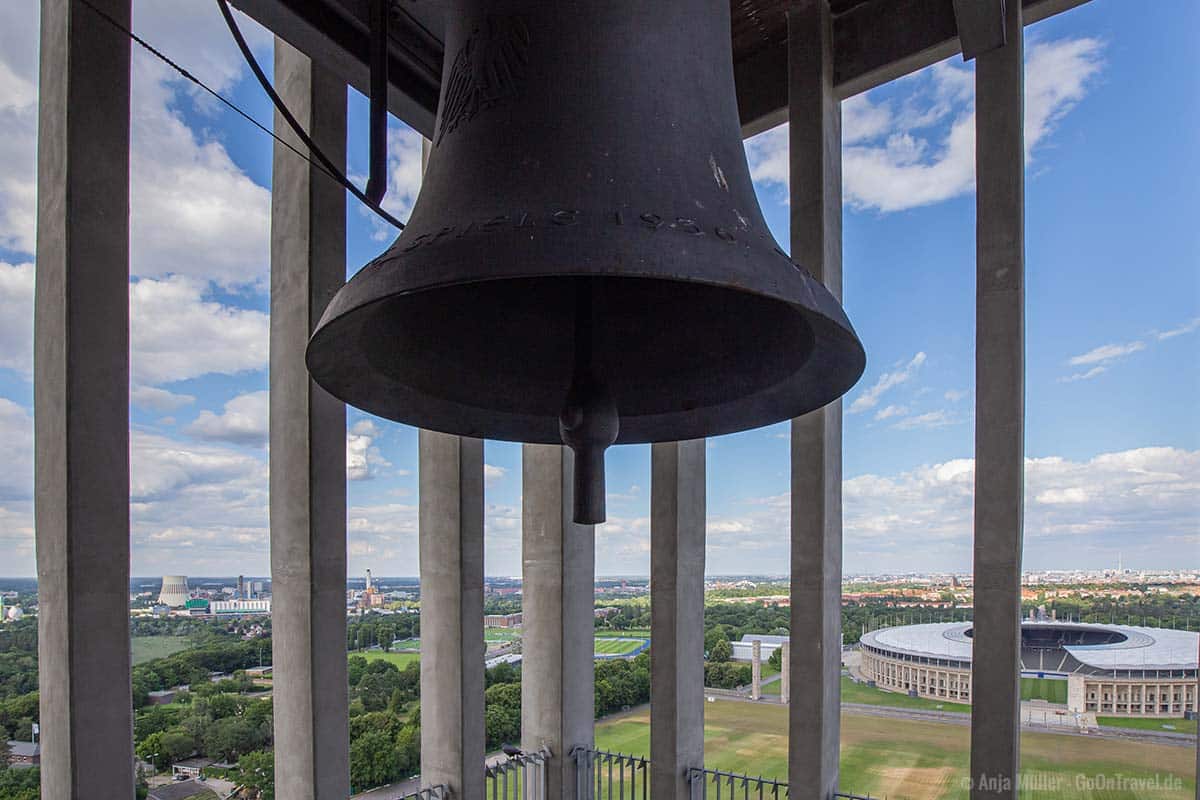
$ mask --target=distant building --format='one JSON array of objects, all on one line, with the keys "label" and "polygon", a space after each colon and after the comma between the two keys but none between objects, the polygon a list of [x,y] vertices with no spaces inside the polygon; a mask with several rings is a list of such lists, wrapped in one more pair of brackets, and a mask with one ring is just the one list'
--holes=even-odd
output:
[{"label": "distant building", "polygon": [[523,613],[516,613],[504,615],[484,615],[484,628],[510,628],[521,627],[523,620]]},{"label": "distant building", "polygon": [[202,598],[193,598],[186,601],[185,608],[190,615],[206,615],[210,613],[210,600]]},{"label": "distant building", "polygon": [[21,741],[8,741],[9,754],[8,759],[10,767],[27,767],[40,765],[40,744]]},{"label": "distant building", "polygon": [[148,693],[149,705],[164,705],[172,703],[176,698],[177,694],[177,690],[173,689],[153,691]]},{"label": "distant building", "polygon": [[168,575],[163,577],[162,586],[159,596],[159,602],[172,608],[181,608],[185,606],[189,597],[189,592],[186,575]]},{"label": "distant building", "polygon": [[[199,777],[203,769],[216,763],[214,759],[202,757],[193,757],[172,764],[172,774],[177,776],[182,775],[191,778]],[[190,795],[182,795],[186,798]]]},{"label": "distant building", "polygon": [[24,613],[21,607],[17,606],[11,606],[5,611],[4,620],[10,622],[20,621],[24,616]]},{"label": "distant building", "polygon": [[213,616],[234,616],[267,615],[271,614],[271,600],[232,600],[228,601],[209,601],[209,613]]}]

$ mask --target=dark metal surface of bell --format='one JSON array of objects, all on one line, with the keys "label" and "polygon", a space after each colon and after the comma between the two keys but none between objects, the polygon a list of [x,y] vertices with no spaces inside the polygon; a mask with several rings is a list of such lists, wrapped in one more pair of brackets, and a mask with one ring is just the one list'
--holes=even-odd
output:
[{"label": "dark metal surface of bell", "polygon": [[307,364],[314,379],[335,396],[372,414],[433,430],[499,440],[569,444],[576,452],[577,522],[603,520],[603,451],[608,444],[684,440],[748,429],[798,416],[837,399],[857,381],[865,366],[864,350],[837,300],[776,245],[755,198],[740,134],[732,70],[728,0],[612,0],[578,3],[461,0],[449,3],[440,115],[425,180],[408,226],[392,246],[353,277],[332,300],[308,346]]}]

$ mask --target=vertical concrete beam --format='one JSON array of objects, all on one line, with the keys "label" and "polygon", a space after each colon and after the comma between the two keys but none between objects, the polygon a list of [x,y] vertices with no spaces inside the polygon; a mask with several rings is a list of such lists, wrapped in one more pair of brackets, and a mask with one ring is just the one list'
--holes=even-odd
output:
[{"label": "vertical concrete beam", "polygon": [[790,642],[783,642],[782,647],[780,680],[781,682],[781,702],[786,705],[790,702]]},{"label": "vertical concrete beam", "polygon": [[[35,314],[35,502],[39,613],[39,676],[43,798],[130,798],[134,789],[128,603],[130,565],[128,391],[130,42],[84,5],[68,0],[43,0],[41,8],[37,247]],[[97,0],[97,6],[123,24],[130,24],[130,0]]]},{"label": "vertical concrete beam", "polygon": [[574,762],[568,756],[575,746],[591,747],[594,742],[594,526],[573,523],[573,454],[568,448],[556,445],[524,445],[522,454],[523,661],[522,666],[522,747],[528,751],[547,747],[553,755],[547,765],[546,797],[578,799]]},{"label": "vertical concrete beam", "polygon": [[651,649],[651,796],[663,800],[687,800],[690,796],[687,775],[690,768],[703,766],[704,676],[704,590],[706,495],[706,440],[702,439],[651,445],[651,620],[653,645]]},{"label": "vertical concrete beam", "polygon": [[752,673],[751,696],[753,700],[759,700],[761,696],[761,640],[753,640],[752,645]]},{"label": "vertical concrete beam", "polygon": [[[791,702],[789,706],[789,784],[793,800],[827,799],[838,789],[840,714],[840,662],[842,539],[841,487],[842,479],[842,410],[840,400],[791,422],[791,638],[811,644],[791,654]],[[841,108],[834,91],[832,21],[828,0],[798,0],[789,7],[789,115],[791,243],[792,258],[805,265],[840,299],[842,293],[841,234]]]},{"label": "vertical concrete beam", "polygon": [[1019,760],[1020,590],[1023,529],[1024,386],[1024,215],[1023,48],[1022,3],[1007,2],[1005,11],[1006,45],[979,55],[976,64],[976,193],[977,215],[975,504],[974,509],[974,623],[972,673],[971,777],[973,798],[1017,798]]},{"label": "vertical concrete beam", "polygon": [[[304,361],[305,345],[323,310],[345,279],[345,190],[291,150],[277,143],[273,155],[272,199],[270,337],[270,515],[275,687],[274,703],[275,771],[278,796],[306,800],[345,799],[349,790],[345,591],[346,579],[346,407],[310,379]],[[336,164],[346,161],[346,87],[281,39],[275,39],[275,82],[281,97],[315,142]],[[304,146],[277,114],[274,129],[298,149]]]},{"label": "vertical concrete beam", "polygon": [[484,647],[483,643],[484,513],[483,440],[423,430],[419,431],[419,527],[421,618],[421,774],[423,786],[447,785],[455,798],[484,797]]}]

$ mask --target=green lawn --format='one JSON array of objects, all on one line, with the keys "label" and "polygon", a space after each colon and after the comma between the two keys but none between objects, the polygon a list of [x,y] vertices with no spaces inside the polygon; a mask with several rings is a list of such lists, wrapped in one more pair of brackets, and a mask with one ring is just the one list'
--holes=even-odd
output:
[{"label": "green lawn", "polygon": [[135,666],[154,659],[165,657],[192,647],[193,643],[189,636],[159,635],[137,636],[131,638],[132,662]]},{"label": "green lawn", "polygon": [[[1053,734],[1021,734],[1023,772],[1028,782],[1020,797],[1035,800],[1193,800],[1195,789],[1195,754],[1191,748]],[[872,717],[847,713],[841,717],[842,789],[891,800],[967,800],[969,794],[964,784],[969,759],[969,727],[957,724]],[[786,777],[786,731],[787,709],[779,705],[719,701],[705,704],[705,766],[756,775]],[[596,745],[603,750],[646,755],[649,749],[649,716],[643,711],[596,725]],[[1122,791],[1088,784],[1098,773],[1126,781]],[[1139,788],[1135,781],[1144,780],[1149,788]]]},{"label": "green lawn", "polygon": [[501,642],[517,640],[521,638],[521,634],[520,630],[510,629],[485,629],[484,634],[485,641],[490,642]]},{"label": "green lawn", "polygon": [[378,650],[372,650],[368,651],[353,651],[348,653],[348,657],[357,656],[365,657],[368,661],[375,660],[384,660],[392,662],[400,669],[405,669],[409,663],[415,662],[419,662],[419,654],[415,652],[390,652],[386,653]]},{"label": "green lawn", "polygon": [[642,645],[642,640],[631,640],[608,637],[596,637],[594,641],[594,650],[597,655],[624,655],[632,652]]},{"label": "green lawn", "polygon": [[1098,716],[1097,721],[1102,726],[1142,730],[1197,734],[1198,725],[1196,720],[1187,720],[1180,718],[1143,718],[1104,716]]},{"label": "green lawn", "polygon": [[399,640],[393,643],[392,648],[393,651],[404,651],[419,652],[420,640],[417,638],[408,638],[410,639]]},{"label": "green lawn", "polygon": [[619,638],[623,637],[648,639],[652,635],[649,629],[610,630],[602,629],[596,629],[595,634],[596,637],[615,637]]},{"label": "green lawn", "polygon": [[841,702],[925,710],[962,712],[969,713],[971,708],[968,704],[911,697],[905,694],[869,687],[864,683],[856,683],[844,674],[841,679]]},{"label": "green lawn", "polygon": [[1068,682],[1063,680],[1031,678],[1021,677],[1021,700],[1044,700],[1049,702],[1063,705],[1067,704],[1067,696]]}]

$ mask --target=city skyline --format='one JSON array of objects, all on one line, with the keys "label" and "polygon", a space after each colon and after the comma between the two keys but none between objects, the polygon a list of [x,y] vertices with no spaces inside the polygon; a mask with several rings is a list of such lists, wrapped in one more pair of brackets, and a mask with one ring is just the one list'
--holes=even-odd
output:
[{"label": "city skyline", "polygon": [[[1192,224],[1200,189],[1179,177],[1198,173],[1200,155],[1189,135],[1200,121],[1200,77],[1173,64],[1187,52],[1186,33],[1200,25],[1200,8],[1178,0],[1136,10],[1115,0],[1098,0],[1029,29],[1027,52],[1027,292],[1026,569],[1107,568],[1122,558],[1127,569],[1200,564],[1200,487],[1199,240]],[[131,409],[133,573],[267,574],[267,250],[271,141],[138,51],[133,64]],[[843,103],[845,303],[869,353],[867,373],[845,399],[845,573],[967,572],[971,565],[974,243],[972,66],[955,58]],[[0,6],[0,445],[9,456],[0,465],[0,571],[32,576],[32,317],[37,5]],[[777,574],[788,561],[788,427],[779,425],[709,441],[708,568],[711,575]],[[350,573],[416,575],[416,433],[348,410]],[[260,120],[271,120],[269,105],[237,55],[212,5],[135,3],[134,29]],[[609,451],[609,522],[597,530],[597,574],[617,576],[648,573],[649,450],[643,445]],[[520,446],[486,443],[487,574],[520,575]],[[767,220],[786,247],[786,130],[777,128],[746,142],[752,171]],[[419,186],[420,143],[415,133],[393,121],[388,210],[406,216]],[[351,202],[347,262],[349,274],[389,243],[393,233]],[[366,170],[366,99],[350,91],[350,172],[360,181]],[[256,25],[244,24],[261,61],[270,65],[270,40]]]}]

